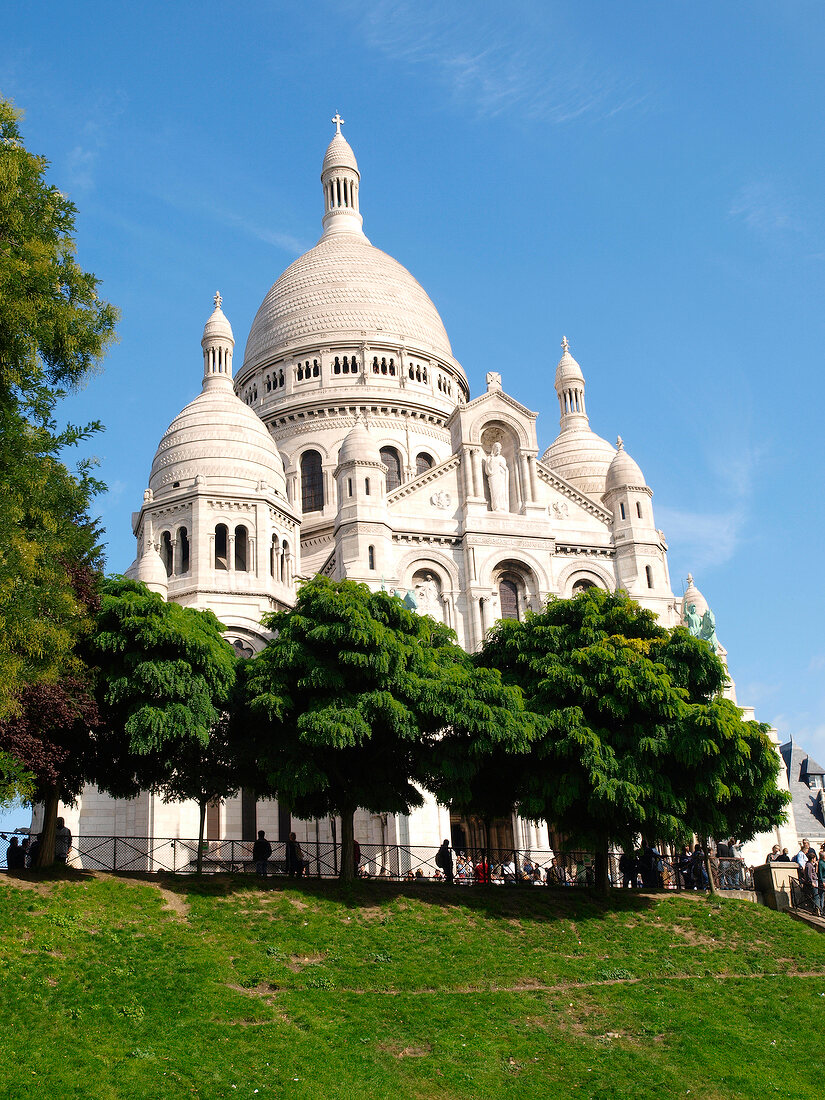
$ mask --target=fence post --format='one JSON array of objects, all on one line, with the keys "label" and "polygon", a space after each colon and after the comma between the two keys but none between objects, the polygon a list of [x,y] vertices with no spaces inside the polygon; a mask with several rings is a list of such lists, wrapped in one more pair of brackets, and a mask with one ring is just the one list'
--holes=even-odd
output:
[{"label": "fence post", "polygon": [[112,870],[116,872],[117,866],[117,835],[113,839],[113,863]]},{"label": "fence post", "polygon": [[173,874],[176,874],[176,842],[174,838],[171,842],[172,850],[172,860],[173,866],[172,868]]}]

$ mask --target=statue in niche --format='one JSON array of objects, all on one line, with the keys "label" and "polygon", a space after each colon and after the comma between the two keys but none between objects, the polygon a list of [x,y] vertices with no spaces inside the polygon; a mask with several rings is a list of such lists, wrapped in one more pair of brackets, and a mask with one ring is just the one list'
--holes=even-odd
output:
[{"label": "statue in niche", "polygon": [[427,573],[423,581],[419,579],[415,583],[415,591],[418,610],[423,614],[427,614],[439,621],[443,621],[443,610],[441,594],[437,583],[431,573]]},{"label": "statue in niche", "polygon": [[490,509],[494,512],[509,512],[509,468],[499,442],[494,442],[490,454],[486,455],[483,461],[483,469],[488,481],[490,496]]}]

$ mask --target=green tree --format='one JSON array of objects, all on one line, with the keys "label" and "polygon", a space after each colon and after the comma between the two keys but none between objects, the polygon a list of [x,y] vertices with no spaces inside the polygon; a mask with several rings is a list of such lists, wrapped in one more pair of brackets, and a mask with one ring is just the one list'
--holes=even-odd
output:
[{"label": "green tree", "polygon": [[[478,661],[501,670],[506,682],[522,686],[527,706],[544,720],[531,746],[530,757],[520,774],[513,797],[522,815],[550,820],[576,840],[593,846],[597,855],[597,880],[605,890],[608,883],[607,851],[611,841],[626,844],[633,835],[675,840],[688,830],[734,832],[776,820],[778,800],[767,771],[761,789],[747,791],[748,766],[764,768],[766,761],[753,750],[763,743],[733,704],[719,696],[726,679],[725,670],[710,648],[681,628],[670,632],[625,594],[592,589],[571,600],[551,600],[544,611],[521,622],[500,622],[488,638]],[[727,814],[721,802],[712,814],[710,793],[724,790],[731,791]]]},{"label": "green tree", "polygon": [[35,776],[21,762],[8,752],[0,749],[0,809],[9,809],[17,802],[28,802],[33,795]]},{"label": "green tree", "polygon": [[97,695],[102,727],[98,737],[94,780],[114,796],[131,797],[140,790],[162,791],[171,799],[196,798],[204,808],[207,802],[238,786],[227,780],[223,724],[234,690],[236,659],[231,647],[222,636],[223,628],[211,611],[186,608],[152,593],[141,583],[116,576],[105,581],[90,650],[97,672]]},{"label": "green tree", "polygon": [[682,721],[675,726],[672,743],[674,763],[680,785],[684,786],[686,807],[684,817],[686,832],[697,836],[705,852],[710,887],[715,893],[715,882],[708,859],[709,838],[724,839],[731,835],[745,842],[759,833],[770,831],[785,818],[784,808],[790,796],[776,785],[781,762],[765,724],[743,719],[741,709],[722,693],[727,677],[723,666],[705,643],[691,636],[683,627],[674,628],[657,656],[693,701]]},{"label": "green tree", "polygon": [[98,423],[58,430],[53,412],[66,390],[81,385],[98,365],[114,333],[116,310],[98,298],[98,279],[81,269],[74,258],[75,207],[47,179],[47,161],[25,150],[18,125],[19,115],[8,101],[0,99],[0,719],[20,708],[23,689],[36,682],[55,682],[62,674],[77,675],[76,642],[88,624],[86,610],[74,583],[73,570],[98,558],[97,533],[88,516],[90,501],[100,485],[91,475],[91,463],[84,463],[72,474],[58,458],[62,451],[100,428]]},{"label": "green tree", "polygon": [[300,818],[340,815],[342,836],[341,879],[354,877],[353,822],[356,809],[404,814],[424,801],[417,785],[433,780],[432,747],[445,728],[452,725],[472,736],[488,726],[517,747],[524,747],[530,732],[519,691],[504,688],[497,673],[487,670],[479,673],[445,626],[408,610],[398,598],[351,581],[334,582],[320,576],[301,587],[295,609],[271,616],[265,623],[276,635],[244,671],[248,720],[270,788]]},{"label": "green tree", "polygon": [[229,711],[223,713],[209,732],[208,742],[204,745],[200,740],[190,739],[180,743],[169,763],[170,771],[156,783],[155,787],[167,802],[197,801],[199,808],[199,826],[196,870],[199,875],[202,871],[204,834],[207,805],[236,795],[241,785],[236,749],[231,736],[233,727]]}]

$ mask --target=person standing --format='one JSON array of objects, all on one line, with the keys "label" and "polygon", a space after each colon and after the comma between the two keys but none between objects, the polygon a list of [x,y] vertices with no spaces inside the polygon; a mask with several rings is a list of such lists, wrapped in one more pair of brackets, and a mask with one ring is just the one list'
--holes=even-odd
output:
[{"label": "person standing", "polygon": [[265,878],[267,874],[267,864],[272,854],[272,846],[266,838],[264,830],[259,830],[257,839],[253,844],[252,853],[252,857],[255,864],[256,873]]},{"label": "person standing", "polygon": [[72,833],[66,825],[63,817],[58,817],[56,823],[54,854],[55,862],[65,864],[72,847]]},{"label": "person standing", "polygon": [[25,854],[19,843],[18,836],[12,836],[10,840],[6,855],[8,872],[25,869]]},{"label": "person standing", "polygon": [[449,840],[445,838],[435,857],[435,864],[441,869],[444,874],[445,880],[448,885],[452,885],[454,880],[454,873],[453,854],[450,845]]},{"label": "person standing", "polygon": [[289,839],[286,844],[286,856],[287,872],[290,877],[304,877],[308,873],[309,861],[305,860],[303,854],[302,850],[297,840],[295,831],[289,834]]}]

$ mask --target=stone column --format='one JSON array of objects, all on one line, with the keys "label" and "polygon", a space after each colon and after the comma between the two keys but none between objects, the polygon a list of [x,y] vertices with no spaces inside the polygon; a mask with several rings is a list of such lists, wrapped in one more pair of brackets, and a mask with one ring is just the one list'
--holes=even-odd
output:
[{"label": "stone column", "polygon": [[479,447],[473,447],[471,451],[472,459],[472,465],[473,483],[474,491],[473,495],[480,498],[484,498],[483,479],[479,451]]}]

